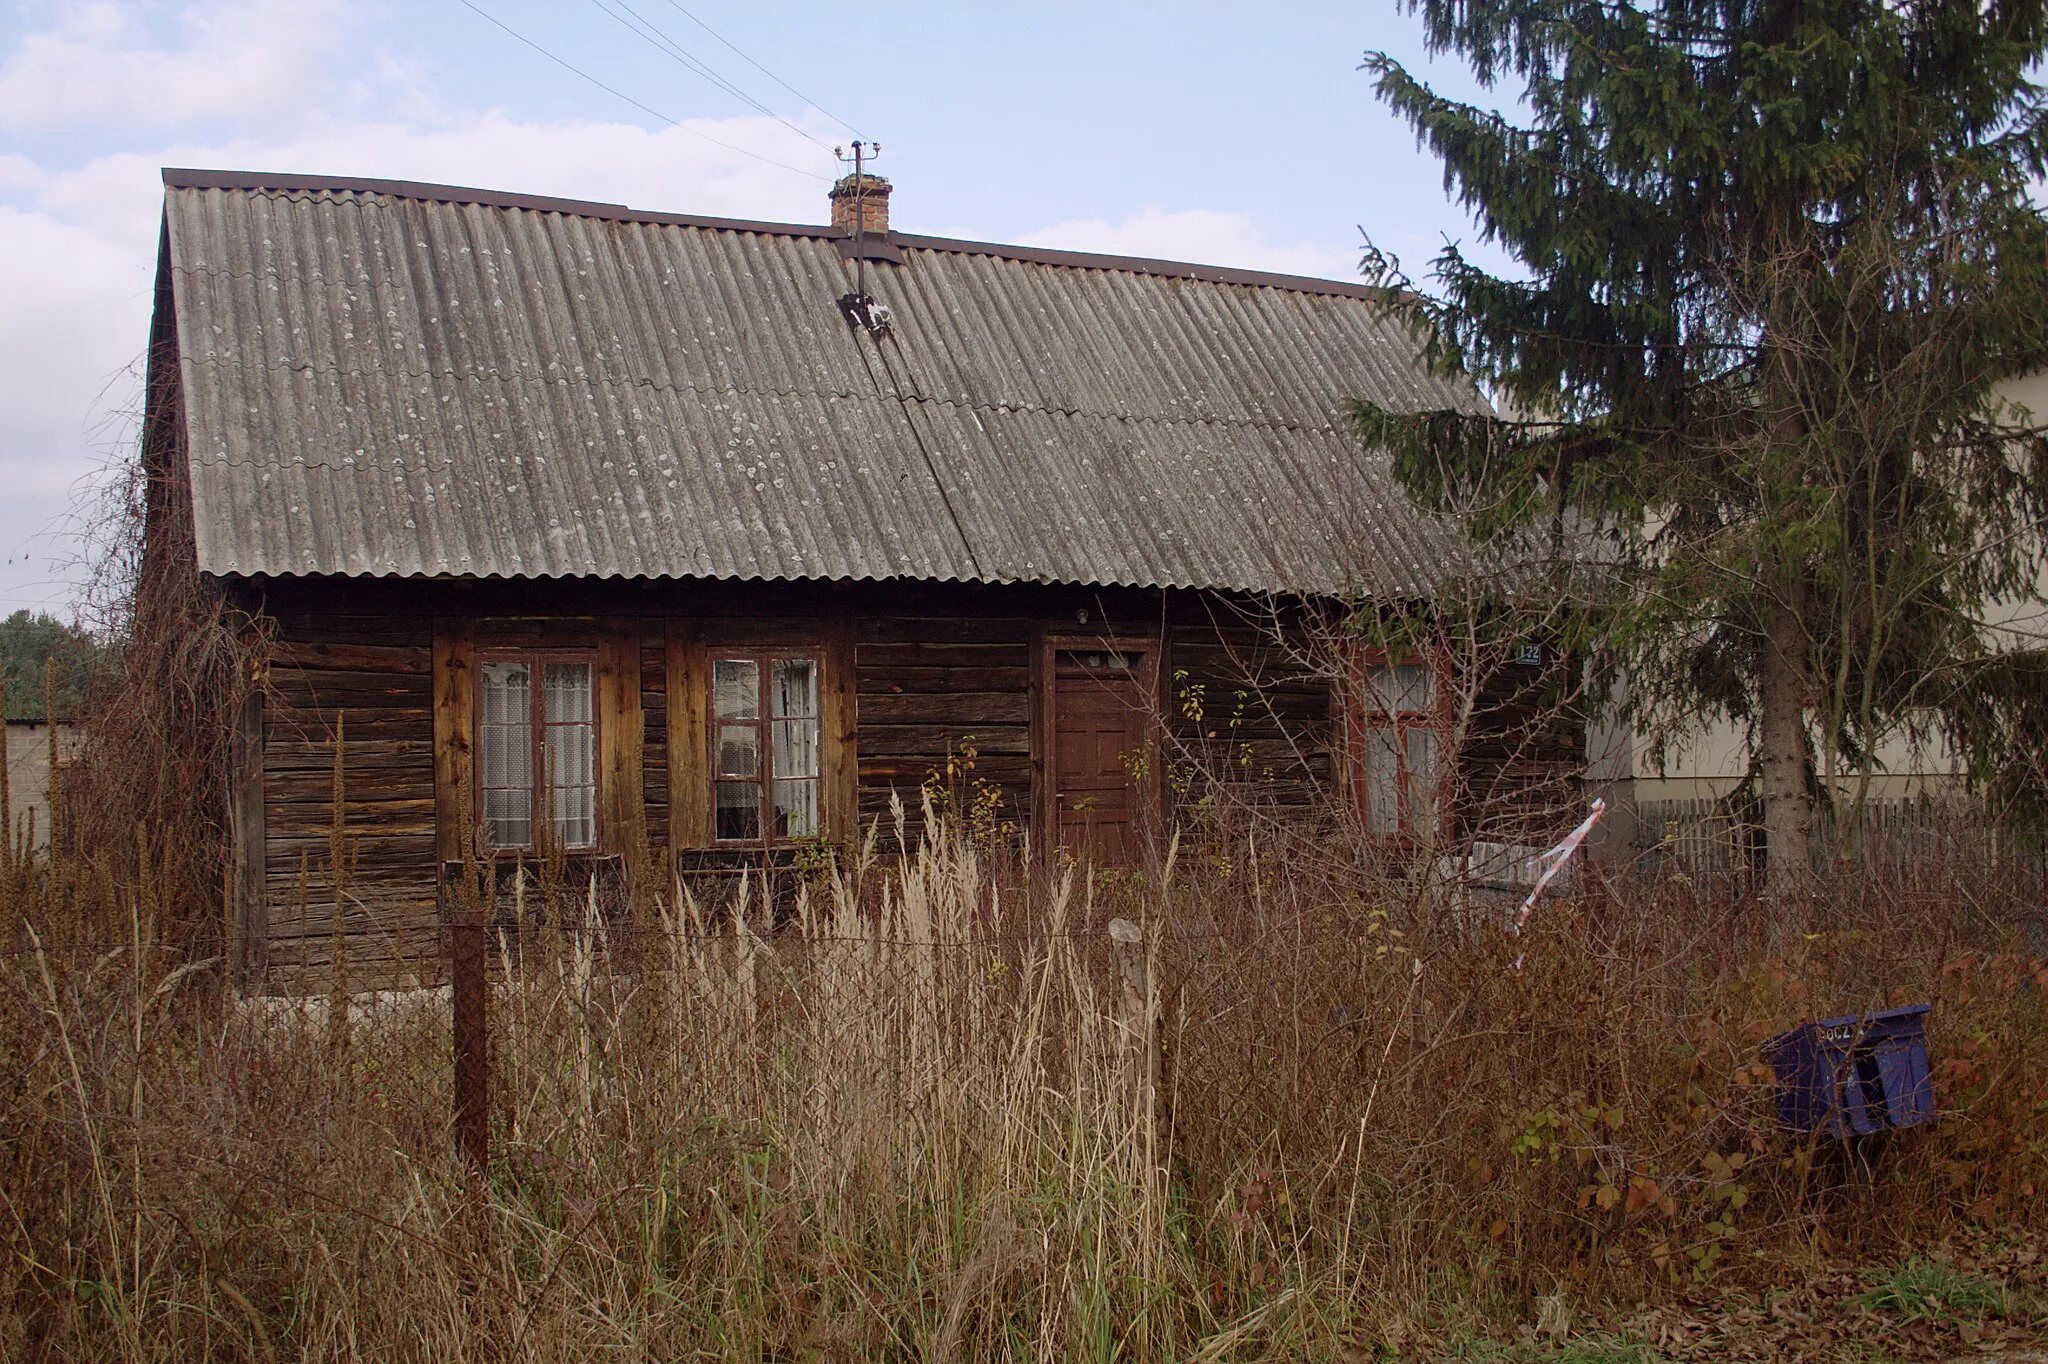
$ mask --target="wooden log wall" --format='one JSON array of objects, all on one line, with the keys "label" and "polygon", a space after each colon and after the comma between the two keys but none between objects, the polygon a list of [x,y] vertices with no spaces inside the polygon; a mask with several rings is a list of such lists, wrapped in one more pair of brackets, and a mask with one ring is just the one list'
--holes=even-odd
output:
[{"label": "wooden log wall", "polygon": [[1322,806],[1336,769],[1330,667],[1317,657],[1299,622],[1255,604],[1223,601],[1191,593],[1177,595],[1170,605],[1171,640],[1162,687],[1170,745],[1167,761],[1183,765],[1179,777],[1199,788],[1205,780],[1219,783],[1232,797],[1270,808],[1299,809]]},{"label": "wooden log wall", "polygon": [[268,936],[261,963],[270,980],[289,984],[296,972],[326,973],[333,952],[335,885],[330,848],[337,738],[343,759],[345,874],[342,922],[352,977],[384,979],[431,975],[439,956],[435,914],[436,852],[432,622],[425,615],[343,615],[278,613],[263,713],[262,765],[264,810],[263,875]]},{"label": "wooden log wall", "polygon": [[[840,837],[886,816],[894,794],[914,817],[928,782],[1023,834],[1035,801],[1034,673],[1045,634],[1147,641],[1160,655],[1161,758],[1265,808],[1319,812],[1346,773],[1329,675],[1294,624],[1259,606],[1201,594],[925,584],[436,584],[334,581],[271,585],[265,607],[277,626],[262,716],[260,902],[243,911],[244,922],[269,929],[261,965],[282,985],[298,970],[325,972],[332,945],[331,794],[338,722],[344,713],[348,893],[342,919],[353,977],[435,977],[441,957],[436,894],[441,863],[470,855],[474,661],[500,650],[587,649],[598,665],[603,855],[621,860],[646,850],[645,873],[659,890],[686,858],[717,861],[747,854],[709,848],[708,658],[721,647],[812,646],[822,655],[827,825]],[[1582,757],[1577,732],[1542,709],[1553,679],[1506,669],[1492,687],[1465,756],[1460,798],[1468,833],[1504,837],[1503,811],[1549,802]]]},{"label": "wooden log wall", "polygon": [[862,617],[854,624],[857,690],[855,740],[858,768],[858,815],[862,826],[883,818],[885,840],[895,836],[886,823],[892,797],[900,798],[913,822],[919,817],[921,788],[930,780],[961,803],[992,793],[994,819],[1022,827],[1028,822],[1032,800],[1031,732],[1032,620],[1020,614],[1003,614],[970,618],[935,613]]},{"label": "wooden log wall", "polygon": [[1526,666],[1505,660],[1478,679],[1473,712],[1458,766],[1457,831],[1460,837],[1502,842],[1552,842],[1564,824],[1577,822],[1585,760],[1585,728],[1573,704],[1577,669],[1573,661],[1546,651],[1543,664]]}]

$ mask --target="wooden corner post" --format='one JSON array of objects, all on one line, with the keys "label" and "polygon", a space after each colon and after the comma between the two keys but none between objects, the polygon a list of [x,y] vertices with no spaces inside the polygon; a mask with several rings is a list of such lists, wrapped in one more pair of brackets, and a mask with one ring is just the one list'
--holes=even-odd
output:
[{"label": "wooden corner post", "polygon": [[439,892],[449,928],[452,1001],[455,1136],[460,1150],[479,1171],[487,1169],[489,1132],[488,1005],[485,965],[488,909],[480,886],[474,791],[475,699],[476,695],[474,623],[468,619],[436,618],[432,650],[436,849],[440,869]]},{"label": "wooden corner post", "polygon": [[601,749],[599,790],[603,808],[600,831],[609,851],[623,856],[632,885],[643,886],[648,848],[643,771],[646,726],[641,693],[641,640],[638,622],[608,623],[601,636],[598,657],[598,741]]},{"label": "wooden corner post", "polygon": [[708,709],[709,680],[699,621],[672,617],[666,626],[666,660],[667,750],[670,779],[670,843],[674,849],[703,849],[711,844]]},{"label": "wooden corner post", "polygon": [[824,828],[829,839],[853,847],[859,843],[858,795],[856,643],[852,619],[843,615],[830,622],[826,634],[822,703]]},{"label": "wooden corner post", "polygon": [[437,618],[434,622],[432,660],[436,856],[445,869],[449,864],[466,865],[476,857],[475,772],[474,754],[476,689],[474,621],[464,618]]}]

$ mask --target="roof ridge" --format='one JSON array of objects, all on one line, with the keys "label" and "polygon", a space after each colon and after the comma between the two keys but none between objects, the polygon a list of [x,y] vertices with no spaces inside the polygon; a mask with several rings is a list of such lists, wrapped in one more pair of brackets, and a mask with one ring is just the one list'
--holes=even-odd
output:
[{"label": "roof ridge", "polygon": [[[205,189],[318,193],[342,192],[557,213],[608,221],[832,240],[847,238],[848,231],[826,224],[801,224],[644,210],[613,202],[580,200],[434,183],[370,178],[166,167],[161,172],[166,189]],[[1380,301],[1391,291],[1361,283],[1193,262],[890,232],[889,241],[902,248],[987,256],[1035,264],[1113,271]]]}]

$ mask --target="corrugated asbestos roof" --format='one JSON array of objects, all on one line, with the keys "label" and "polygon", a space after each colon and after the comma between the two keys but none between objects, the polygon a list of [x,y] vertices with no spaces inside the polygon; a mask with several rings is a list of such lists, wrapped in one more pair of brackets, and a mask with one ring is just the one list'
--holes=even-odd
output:
[{"label": "corrugated asbestos roof", "polygon": [[185,400],[200,568],[217,574],[909,578],[1418,595],[1450,554],[1453,532],[1408,507],[1381,460],[1356,449],[1342,407],[1354,395],[1399,408],[1473,406],[1475,394],[1420,370],[1409,338],[1358,285],[899,235],[903,264],[867,263],[868,291],[894,312],[885,337],[849,325],[837,305],[854,278],[833,229],[697,219],[432,186],[167,170],[167,241]]}]

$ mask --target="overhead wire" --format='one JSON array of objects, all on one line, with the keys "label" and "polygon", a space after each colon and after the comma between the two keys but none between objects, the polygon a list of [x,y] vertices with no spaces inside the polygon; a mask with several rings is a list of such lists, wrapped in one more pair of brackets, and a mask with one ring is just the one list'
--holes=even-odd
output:
[{"label": "overhead wire", "polygon": [[633,9],[625,0],[591,0],[592,4],[662,53],[726,93],[824,150],[829,146],[821,139],[790,121],[703,62],[653,22]]},{"label": "overhead wire", "polygon": [[866,136],[861,130],[825,108],[818,102],[796,89],[711,27],[695,14],[675,0],[667,0],[668,4],[769,79],[809,107],[817,110],[859,137]]},{"label": "overhead wire", "polygon": [[539,43],[516,30],[470,0],[460,0],[461,4],[516,40],[592,85],[670,126],[677,128],[713,145],[814,180],[830,182],[831,177],[801,168],[715,137],[670,116],[617,89],[571,63]]}]

